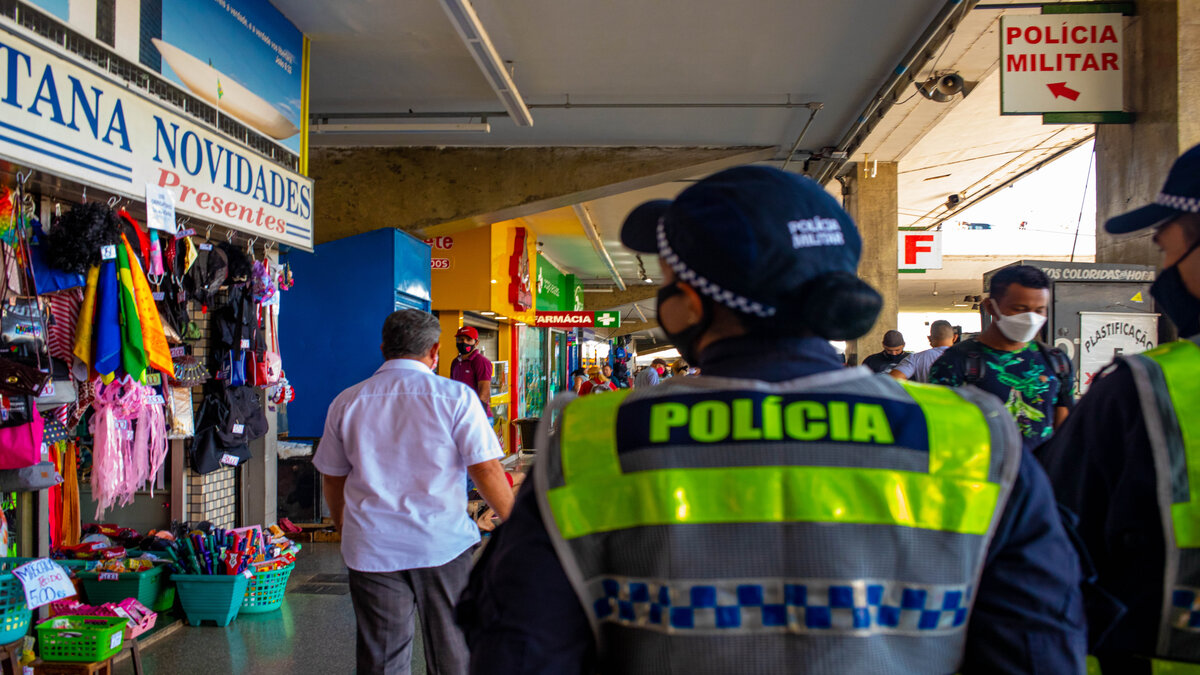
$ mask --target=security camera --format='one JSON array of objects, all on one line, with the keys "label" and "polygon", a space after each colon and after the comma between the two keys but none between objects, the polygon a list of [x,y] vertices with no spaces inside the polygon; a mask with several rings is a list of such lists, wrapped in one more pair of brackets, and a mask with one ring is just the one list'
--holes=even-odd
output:
[{"label": "security camera", "polygon": [[952,207],[956,206],[960,203],[961,199],[960,195],[956,194],[952,194],[948,196],[946,203],[948,207]]}]

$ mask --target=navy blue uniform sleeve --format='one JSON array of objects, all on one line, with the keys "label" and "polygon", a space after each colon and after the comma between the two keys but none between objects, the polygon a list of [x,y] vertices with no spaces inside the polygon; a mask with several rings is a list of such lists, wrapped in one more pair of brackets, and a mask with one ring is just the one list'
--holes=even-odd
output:
[{"label": "navy blue uniform sleeve", "polygon": [[471,574],[470,581],[456,612],[471,651],[470,674],[475,675],[502,673],[516,675],[538,673],[570,674],[591,672],[595,657],[594,641],[587,617],[559,562],[541,516],[534,488],[531,480],[519,493],[510,518],[496,530]]},{"label": "navy blue uniform sleeve", "polygon": [[1165,545],[1156,494],[1153,460],[1132,374],[1128,367],[1121,364],[1094,382],[1066,423],[1038,453],[1060,503],[1079,517],[1078,531],[1095,565],[1099,585],[1126,605],[1127,611],[1096,651],[1100,653],[1151,653],[1155,644],[1161,600]]},{"label": "navy blue uniform sleeve", "polygon": [[1032,454],[1024,450],[1020,469],[1010,497],[989,549],[969,625],[966,651],[962,674],[989,673],[1084,673],[1087,647],[1086,624],[1080,587],[1081,571],[1079,559],[1062,525],[1048,479]]}]

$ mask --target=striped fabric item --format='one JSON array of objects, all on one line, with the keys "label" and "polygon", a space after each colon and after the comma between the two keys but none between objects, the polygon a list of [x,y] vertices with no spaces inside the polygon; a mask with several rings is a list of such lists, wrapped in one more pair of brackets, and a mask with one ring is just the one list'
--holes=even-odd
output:
[{"label": "striped fabric item", "polygon": [[48,295],[52,320],[48,328],[49,340],[49,352],[52,357],[57,358],[69,364],[73,362],[73,350],[76,326],[83,298],[83,291],[79,288],[76,288]]}]

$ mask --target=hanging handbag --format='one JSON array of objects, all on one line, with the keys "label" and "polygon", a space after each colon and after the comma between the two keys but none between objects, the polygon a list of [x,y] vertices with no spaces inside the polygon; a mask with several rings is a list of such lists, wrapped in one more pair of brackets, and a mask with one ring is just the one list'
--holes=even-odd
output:
[{"label": "hanging handbag", "polygon": [[5,470],[0,470],[0,492],[33,492],[53,487],[63,482],[63,478],[55,468],[53,463],[45,461],[24,468]]},{"label": "hanging handbag", "polygon": [[260,387],[269,387],[277,383],[282,375],[282,367],[281,358],[279,353],[277,329],[275,323],[275,314],[271,306],[264,307],[269,317],[269,327],[268,336],[269,348],[264,351],[261,358],[256,361],[255,384]]},{"label": "hanging handbag", "polygon": [[0,394],[10,395],[31,396],[39,396],[51,378],[50,373],[43,371],[36,366],[28,364],[15,358],[0,358]]},{"label": "hanging handbag", "polygon": [[71,374],[70,367],[64,362],[57,359],[51,359],[51,380],[43,389],[36,401],[38,408],[43,411],[56,408],[75,401],[77,397],[75,382]]},{"label": "hanging handbag", "polygon": [[[0,356],[0,394],[39,396],[50,378],[48,356],[46,349],[46,331],[27,267],[19,262],[19,256],[5,243],[0,242],[0,258],[5,269],[12,263],[18,270],[17,288],[13,288],[8,274],[4,274],[3,292],[0,292],[0,345],[9,349],[9,353]],[[17,219],[17,245],[22,246],[23,219]],[[13,305],[8,302],[10,294],[15,296]]]},{"label": "hanging handbag", "polygon": [[34,465],[41,460],[41,448],[43,440],[44,422],[31,400],[26,399],[25,404],[28,417],[24,423],[4,427],[0,427],[0,469],[18,469]]},{"label": "hanging handbag", "polygon": [[46,337],[44,317],[36,299],[18,299],[12,302],[7,302],[0,306],[0,345],[8,349],[19,348],[30,354],[35,350],[43,352],[46,348]]},{"label": "hanging handbag", "polygon": [[206,395],[197,418],[196,433],[189,450],[189,457],[194,471],[202,475],[216,471],[226,466],[236,466],[251,458],[251,454],[242,434],[242,441],[227,445],[221,441],[218,430],[223,423],[229,423],[229,408],[221,394],[211,393]]}]

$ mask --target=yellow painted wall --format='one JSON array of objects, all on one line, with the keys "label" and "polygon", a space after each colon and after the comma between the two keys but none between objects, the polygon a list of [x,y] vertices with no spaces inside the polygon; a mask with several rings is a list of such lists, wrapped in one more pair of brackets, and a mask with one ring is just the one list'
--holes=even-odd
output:
[{"label": "yellow painted wall", "polygon": [[477,311],[489,309],[491,301],[491,281],[492,276],[491,257],[492,242],[490,228],[478,228],[473,230],[453,234],[453,246],[449,249],[432,249],[433,258],[449,258],[451,267],[447,270],[431,269],[431,292],[432,310],[466,310]]}]

